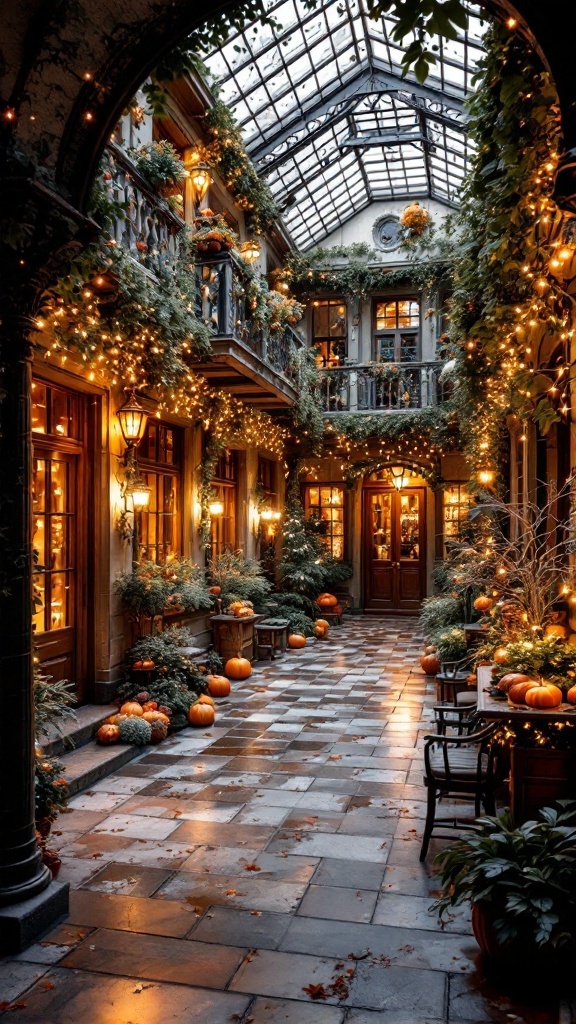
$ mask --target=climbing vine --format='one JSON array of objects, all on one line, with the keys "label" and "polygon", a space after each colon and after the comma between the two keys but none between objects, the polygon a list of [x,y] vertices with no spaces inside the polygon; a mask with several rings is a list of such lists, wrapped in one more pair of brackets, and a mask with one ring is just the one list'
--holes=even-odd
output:
[{"label": "climbing vine", "polygon": [[430,290],[449,275],[452,268],[450,259],[442,254],[437,258],[422,259],[419,247],[414,246],[404,257],[410,260],[405,266],[394,269],[381,265],[373,265],[379,255],[368,246],[360,243],[349,247],[338,246],[333,249],[317,248],[307,253],[292,252],[287,259],[284,271],[285,280],[300,298],[306,298],[324,291],[336,292],[351,299],[366,299],[373,293],[385,289],[407,286],[422,290]]}]

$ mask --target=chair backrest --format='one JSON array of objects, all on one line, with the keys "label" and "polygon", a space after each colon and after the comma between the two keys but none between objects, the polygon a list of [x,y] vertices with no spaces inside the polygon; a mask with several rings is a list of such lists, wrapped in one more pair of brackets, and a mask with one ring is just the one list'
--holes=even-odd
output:
[{"label": "chair backrest", "polygon": [[[450,748],[476,747],[477,753],[477,763],[476,780],[478,784],[492,777],[494,773],[495,753],[491,746],[491,740],[498,727],[498,723],[491,723],[490,725],[472,732],[467,735],[454,736],[432,735],[425,737],[424,759],[426,776],[428,780],[439,779],[433,768],[430,755],[431,751],[434,747],[441,750],[444,772],[441,783],[448,788],[453,788],[455,772],[450,762],[449,753]],[[484,755],[488,755],[485,771],[483,761]]]},{"label": "chair backrest", "polygon": [[453,661],[446,662],[444,661],[441,662],[441,672],[447,679],[455,679],[468,673],[473,663],[474,658],[471,652],[463,658]]}]

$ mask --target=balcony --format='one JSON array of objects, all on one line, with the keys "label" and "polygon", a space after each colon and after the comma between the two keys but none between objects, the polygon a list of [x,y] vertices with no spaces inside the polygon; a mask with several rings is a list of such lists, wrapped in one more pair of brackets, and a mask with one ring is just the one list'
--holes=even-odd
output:
[{"label": "balcony", "polygon": [[125,208],[124,216],[115,218],[111,235],[117,246],[125,250],[141,269],[156,278],[161,271],[174,271],[179,249],[179,233],[186,224],[138,171],[137,167],[121,147],[109,142],[105,154],[107,165],[105,172],[105,183],[110,199]]},{"label": "balcony", "polygon": [[342,367],[322,369],[322,408],[325,413],[350,413],[399,412],[430,408],[446,400],[451,392],[452,384],[449,378],[443,379],[441,375],[444,364],[439,362],[360,364]]},{"label": "balcony", "polygon": [[288,324],[276,332],[265,332],[256,327],[252,320],[248,293],[249,279],[244,268],[232,251],[204,256],[197,264],[198,292],[196,315],[210,327],[212,355],[210,361],[197,366],[198,371],[214,386],[230,392],[247,403],[256,403],[259,408],[280,409],[293,404],[297,397],[297,384],[294,357],[297,351],[304,346],[304,339]]}]

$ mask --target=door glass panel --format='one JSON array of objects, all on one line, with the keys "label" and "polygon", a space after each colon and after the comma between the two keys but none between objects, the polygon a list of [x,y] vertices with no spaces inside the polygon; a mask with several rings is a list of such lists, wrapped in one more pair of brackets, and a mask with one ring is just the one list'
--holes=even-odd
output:
[{"label": "door glass panel", "polygon": [[66,542],[67,524],[65,517],[59,516],[51,516],[51,523],[50,556],[47,568],[54,570],[59,570],[69,567],[67,564],[67,546]]},{"label": "door glass panel", "polygon": [[50,463],[51,469],[51,503],[50,511],[58,513],[69,511],[67,506],[68,490],[67,483],[68,465],[63,462],[54,461]]},{"label": "door glass panel", "polygon": [[384,362],[393,362],[395,357],[395,334],[384,335],[379,338],[379,350],[380,360]]},{"label": "door glass panel", "polygon": [[401,493],[399,497],[400,509],[399,514],[400,560],[417,560],[420,554],[419,547],[419,504],[420,498],[418,494],[411,494]]},{"label": "door glass panel", "polygon": [[406,333],[402,332],[400,335],[400,362],[409,362],[416,361],[417,357],[418,341],[417,335],[413,333]]},{"label": "door glass panel", "polygon": [[52,573],[50,576],[50,628],[54,630],[63,628],[70,625],[69,604],[69,594],[70,578],[68,573]]},{"label": "door glass panel", "polygon": [[61,436],[69,436],[70,432],[69,399],[68,395],[55,389],[51,389],[51,398],[52,402],[51,409],[51,433]]},{"label": "door glass panel", "polygon": [[33,380],[31,387],[32,389],[32,398],[31,421],[32,430],[39,433],[46,433],[47,429],[47,388]]},{"label": "door glass panel", "polygon": [[370,495],[370,524],[373,541],[372,548],[372,557],[376,560],[391,560],[392,531],[391,494],[378,493]]},{"label": "door glass panel", "polygon": [[33,478],[33,510],[35,514],[44,512],[45,508],[46,464],[44,460],[34,459]]}]

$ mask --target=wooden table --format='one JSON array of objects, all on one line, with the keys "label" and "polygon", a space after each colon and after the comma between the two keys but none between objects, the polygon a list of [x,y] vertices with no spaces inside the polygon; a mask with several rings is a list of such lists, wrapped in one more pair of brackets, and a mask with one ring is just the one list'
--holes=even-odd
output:
[{"label": "wooden table", "polygon": [[[524,747],[510,743],[510,787],[511,809],[517,824],[536,818],[539,809],[563,798],[576,798],[576,749],[566,750],[555,750],[544,747]],[[492,666],[480,666],[477,671],[478,683],[478,716],[487,721],[500,721],[514,727],[527,723],[533,726],[555,723],[562,725],[569,723],[576,725],[576,706],[566,703],[552,709],[541,709],[513,705],[508,702],[495,700],[487,691],[492,679]]]},{"label": "wooden table", "polygon": [[254,625],[264,619],[265,615],[255,615],[240,617],[224,614],[213,615],[210,620],[214,635],[214,645],[217,652],[224,660],[237,656],[244,657],[251,661],[255,660],[256,654]]}]

